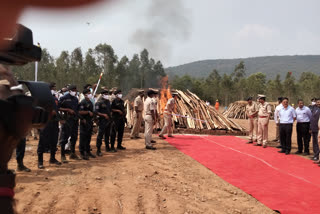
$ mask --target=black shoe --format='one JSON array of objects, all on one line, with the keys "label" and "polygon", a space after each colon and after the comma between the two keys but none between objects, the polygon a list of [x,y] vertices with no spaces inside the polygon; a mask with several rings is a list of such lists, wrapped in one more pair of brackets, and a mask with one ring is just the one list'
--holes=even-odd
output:
[{"label": "black shoe", "polygon": [[17,168],[17,171],[31,172],[31,170],[22,164],[19,164]]},{"label": "black shoe", "polygon": [[156,142],[157,141],[151,140],[151,143],[155,144]]},{"label": "black shoe", "polygon": [[118,146],[117,149],[120,150],[126,150],[126,147],[120,146]]},{"label": "black shoe", "polygon": [[96,154],[96,155],[100,157],[104,155],[102,154],[100,148],[98,148]]},{"label": "black shoe", "polygon": [[318,161],[320,159],[316,157],[311,157],[313,158],[309,158],[314,161]]},{"label": "black shoe", "polygon": [[92,158],[96,158],[97,157],[90,152],[87,152],[87,155]]},{"label": "black shoe", "polygon": [[110,147],[107,147],[105,148],[106,152],[110,152],[111,151]]},{"label": "black shoe", "polygon": [[275,148],[280,148],[281,149],[282,148],[281,145],[280,145]]},{"label": "black shoe", "polygon": [[303,155],[304,156],[310,155],[310,153],[308,152],[304,152]]},{"label": "black shoe", "polygon": [[156,148],[151,146],[146,146],[146,149],[152,150],[156,150]]},{"label": "black shoe", "polygon": [[279,153],[287,153],[285,151],[281,150],[279,151],[277,152]]},{"label": "black shoe", "polygon": [[254,146],[262,146],[262,144],[254,144]]},{"label": "black shoe", "polygon": [[38,163],[38,169],[44,169],[45,167],[44,168],[43,163]]},{"label": "black shoe", "polygon": [[167,138],[162,135],[159,135],[159,138],[165,139]]},{"label": "black shoe", "polygon": [[80,156],[82,160],[89,160],[89,156],[88,158],[87,154],[81,153]]},{"label": "black shoe", "polygon": [[253,142],[254,141],[250,141],[246,142],[246,144],[252,144]]},{"label": "black shoe", "polygon": [[114,153],[118,151],[114,148],[111,148],[109,152]]},{"label": "black shoe", "polygon": [[61,162],[60,162],[54,158],[55,159],[50,159],[49,162],[50,164],[61,165]]},{"label": "black shoe", "polygon": [[68,163],[67,159],[66,159],[65,155],[61,155],[61,162],[64,163]]},{"label": "black shoe", "polygon": [[71,153],[69,157],[69,159],[77,160],[81,160],[82,159],[78,157],[75,153]]},{"label": "black shoe", "polygon": [[302,152],[300,151],[298,151],[293,154],[302,154]]},{"label": "black shoe", "polygon": [[286,150],[285,155],[289,155],[290,153],[291,152],[287,151]]}]

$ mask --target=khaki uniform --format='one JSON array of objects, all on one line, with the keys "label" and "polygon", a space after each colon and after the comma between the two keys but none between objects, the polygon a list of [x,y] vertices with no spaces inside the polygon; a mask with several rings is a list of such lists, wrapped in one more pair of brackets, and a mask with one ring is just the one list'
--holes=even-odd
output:
[{"label": "khaki uniform", "polygon": [[[248,116],[249,126],[249,140],[250,142],[255,141],[257,140],[258,130],[258,119],[257,115],[258,111],[258,105],[256,103],[252,103],[250,106],[249,103],[246,107],[246,112]],[[254,117],[249,117],[252,116]]]},{"label": "khaki uniform", "polygon": [[174,98],[170,98],[172,99],[169,99],[164,110],[164,125],[159,135],[161,136],[162,135],[167,131],[168,132],[168,136],[172,136],[173,129],[172,124],[172,113],[174,109],[174,106],[175,102]]},{"label": "khaki uniform", "polygon": [[272,113],[270,104],[266,102],[263,104],[260,103],[258,106],[258,136],[257,143],[260,144],[266,145],[268,140],[268,127],[270,114]]},{"label": "khaki uniform", "polygon": [[149,97],[145,100],[144,106],[145,114],[144,121],[145,119],[145,142],[146,146],[151,147],[152,147],[151,141],[152,139],[153,127],[154,123],[151,111],[154,110],[154,104],[153,100]]},{"label": "khaki uniform", "polygon": [[131,133],[131,137],[139,137],[139,133],[141,125],[142,120],[143,102],[141,98],[141,96],[137,96],[134,101],[134,108],[137,108],[138,110],[139,111],[134,111],[133,115],[134,123]]}]

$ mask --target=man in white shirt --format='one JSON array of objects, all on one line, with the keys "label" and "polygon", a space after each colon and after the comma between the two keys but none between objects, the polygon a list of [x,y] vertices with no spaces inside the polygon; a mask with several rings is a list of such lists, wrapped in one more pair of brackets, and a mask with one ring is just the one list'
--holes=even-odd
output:
[{"label": "man in white shirt", "polygon": [[296,130],[297,134],[298,150],[295,154],[301,154],[303,151],[303,146],[304,148],[304,155],[309,155],[309,144],[311,137],[310,132],[309,134],[310,124],[310,119],[312,116],[311,110],[306,106],[304,106],[304,104],[303,100],[299,99],[298,102],[298,107],[296,108],[297,122]]},{"label": "man in white shirt", "polygon": [[282,149],[278,152],[281,153],[285,153],[286,155],[290,154],[292,139],[291,141],[292,135],[292,130],[293,124],[296,118],[296,114],[295,109],[288,104],[288,98],[284,97],[282,102],[283,108],[282,107],[278,113],[279,117],[280,136],[281,148]]},{"label": "man in white shirt", "polygon": [[[272,141],[280,143],[280,133],[279,122],[279,118],[278,113],[283,106],[282,105],[282,99],[283,99],[282,97],[278,97],[278,104],[276,108],[275,109],[274,116],[274,120],[276,124],[276,138]],[[281,144],[280,146],[277,146],[277,148],[281,148]]]}]

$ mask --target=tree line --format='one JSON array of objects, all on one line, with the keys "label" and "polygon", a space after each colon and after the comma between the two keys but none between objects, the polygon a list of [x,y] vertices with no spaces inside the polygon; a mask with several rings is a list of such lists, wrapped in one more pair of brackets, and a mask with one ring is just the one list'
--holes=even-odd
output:
[{"label": "tree line", "polygon": [[[59,57],[55,59],[46,48],[42,49],[42,58],[40,62],[38,62],[38,81],[51,82],[55,82],[58,88],[61,88],[68,84],[76,84],[81,92],[83,86],[88,83],[93,84],[97,83],[101,72],[104,72],[100,85],[108,88],[117,87],[121,89],[126,93],[132,88],[136,88],[159,87],[159,83],[161,78],[166,75],[161,61],[157,61],[149,56],[148,50],[144,49],[138,54],[134,54],[130,60],[126,55],[120,58],[116,55],[112,46],[105,44],[99,44],[93,49],[88,49],[84,55],[80,47],[76,48],[70,53],[67,51],[62,51]],[[14,66],[12,69],[15,75],[18,80],[35,80],[35,63],[30,63],[24,66]]]},{"label": "tree line", "polygon": [[287,72],[284,80],[281,80],[280,75],[278,73],[275,79],[267,80],[265,73],[254,73],[247,77],[246,76],[246,68],[244,62],[242,61],[237,65],[236,65],[233,72],[229,75],[226,74],[220,75],[218,70],[214,69],[207,78],[195,78],[185,75],[180,77],[176,76],[170,80],[172,87],[181,90],[189,90],[196,94],[203,99],[208,101],[212,104],[214,104],[217,98],[223,105],[227,105],[234,101],[243,100],[250,96],[256,98],[258,94],[265,94],[267,97],[267,101],[277,101],[277,98],[281,96],[285,96],[289,98],[290,102],[296,104],[298,99],[303,99],[307,105],[310,103],[311,98],[319,96],[320,88],[320,76],[311,72],[303,72],[297,80],[291,73],[293,72]]}]

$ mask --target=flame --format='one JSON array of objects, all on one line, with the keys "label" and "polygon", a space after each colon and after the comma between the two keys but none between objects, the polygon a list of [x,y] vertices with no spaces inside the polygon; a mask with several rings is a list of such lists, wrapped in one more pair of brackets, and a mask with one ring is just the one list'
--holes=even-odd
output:
[{"label": "flame", "polygon": [[160,100],[160,113],[164,113],[163,112],[166,106],[167,102],[170,98],[172,98],[171,90],[170,89],[170,85],[168,83],[168,76],[166,76],[161,79],[161,83]]}]

